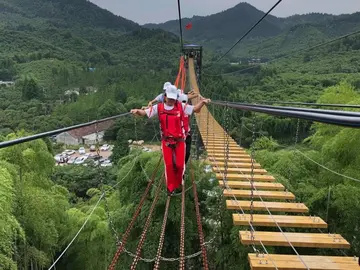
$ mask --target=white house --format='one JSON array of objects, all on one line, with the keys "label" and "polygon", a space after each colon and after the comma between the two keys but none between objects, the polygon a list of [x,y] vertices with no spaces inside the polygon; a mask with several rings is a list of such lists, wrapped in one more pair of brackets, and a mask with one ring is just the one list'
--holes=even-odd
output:
[{"label": "white house", "polygon": [[[58,134],[56,138],[57,143],[63,143],[66,145],[78,145],[80,144],[91,145],[96,143],[96,125],[94,124],[89,126],[72,130]],[[108,129],[113,123],[113,121],[112,120],[103,122],[97,124],[98,138],[99,142],[103,142],[104,131]]]},{"label": "white house", "polygon": [[0,79],[0,88],[2,86],[9,87],[14,85],[16,83],[12,81],[1,81]]}]

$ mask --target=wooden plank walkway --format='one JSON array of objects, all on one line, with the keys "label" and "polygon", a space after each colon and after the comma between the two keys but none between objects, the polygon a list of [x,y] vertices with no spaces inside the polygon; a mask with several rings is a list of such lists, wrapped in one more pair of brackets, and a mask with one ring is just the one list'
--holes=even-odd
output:
[{"label": "wooden plank walkway", "polygon": [[[238,174],[245,173],[251,173],[252,170],[249,168],[228,168],[227,171],[229,173],[240,173]],[[264,169],[255,169],[253,170],[254,174],[267,174],[267,171]],[[214,167],[213,165],[213,170],[220,172],[224,172],[226,168],[218,166]]]},{"label": "wooden plank walkway", "polygon": [[[254,214],[253,217],[253,226],[273,227],[277,227],[276,223],[281,227],[304,228],[327,228],[327,224],[319,217],[300,216],[280,215],[271,215],[273,216],[268,215]],[[250,216],[249,214],[242,215],[244,214],[233,214],[233,219],[234,225],[249,226]]]},{"label": "wooden plank walkway", "polygon": [[[251,158],[231,158],[232,163],[233,162],[246,163],[252,163]],[[216,162],[220,161],[223,162],[224,158],[225,157],[208,157],[210,163],[211,162]],[[255,158],[254,161],[255,162],[256,162]]]},{"label": "wooden plank walkway", "polygon": [[[258,201],[254,201],[253,203],[253,207],[254,211],[267,211],[267,209],[272,212],[285,212],[304,213],[309,212],[309,210],[304,203],[291,203],[279,202],[275,202],[263,201],[265,202]],[[250,201],[236,200],[238,201],[232,200],[226,200],[226,203],[227,209],[234,210],[239,210],[240,208],[244,210],[250,210]]]},{"label": "wooden plank walkway", "polygon": [[[350,248],[350,244],[340,235],[332,235],[316,233],[294,232],[286,232],[286,228],[327,228],[327,223],[318,217],[294,215],[294,213],[308,214],[309,210],[303,203],[283,202],[277,200],[295,199],[294,193],[284,192],[283,184],[275,183],[275,179],[254,160],[255,166],[253,178],[255,182],[254,199],[266,199],[266,201],[253,201],[252,210],[259,212],[278,212],[279,215],[253,214],[253,224],[255,228],[262,227],[273,227],[277,228],[277,224],[282,227],[286,237],[279,231],[270,232],[260,231],[255,231],[255,245],[260,245],[260,240],[264,246],[281,246],[286,247],[290,246],[288,240],[296,247],[309,248]],[[246,149],[240,147],[234,139],[226,136],[222,127],[213,117],[205,106],[200,113],[195,115],[198,126],[208,159],[219,181],[219,185],[224,187],[224,196],[233,197],[250,198],[251,188],[249,181],[251,177],[251,158]],[[297,255],[279,255],[275,254],[263,255],[249,253],[248,258],[252,270],[266,270],[271,269],[288,270],[292,269],[299,270],[305,269],[320,270],[350,270],[355,269],[360,270],[357,257],[312,256],[300,255],[307,268]],[[236,226],[249,226],[250,217],[248,213],[251,204],[250,200],[226,200],[226,208],[232,211],[237,210],[237,214],[233,214],[233,221]],[[189,83],[196,93],[200,93],[196,79],[193,59],[189,57]],[[229,148],[227,164],[227,185],[229,189],[225,188],[223,183],[225,162],[225,153],[226,139],[229,143]],[[239,231],[240,242],[245,245],[250,245],[249,232]],[[245,210],[245,215],[238,213]],[[280,215],[283,213],[289,213],[289,215]],[[194,104],[200,99],[196,98]],[[267,201],[273,199],[277,201]]]},{"label": "wooden plank walkway", "polygon": [[[254,182],[254,185],[257,190],[285,190],[285,188],[282,184],[278,183],[270,182]],[[251,185],[250,181],[227,181],[227,183],[230,188],[241,189],[251,189]],[[224,185],[223,181],[219,181],[219,185],[222,186]]]},{"label": "wooden plank walkway", "polygon": [[[261,245],[261,243],[266,246],[290,246],[289,241],[295,247],[322,248],[326,248],[349,249],[350,245],[340,234],[336,234],[310,233],[304,233],[274,232],[256,231],[254,234],[254,241],[255,245]],[[250,231],[241,231],[239,232],[241,243],[244,245],[250,245],[253,243]]]},{"label": "wooden plank walkway", "polygon": [[302,255],[301,258],[305,263],[307,265],[305,266],[297,255],[278,255],[274,254],[266,255],[267,254],[258,256],[257,254],[249,253],[248,257],[250,264],[252,270],[267,270],[272,269],[285,270],[301,270],[310,268],[312,270],[359,270],[360,266],[359,267],[358,262],[359,258],[350,257],[332,256],[306,256]]},{"label": "wooden plank walkway", "polygon": [[[294,200],[295,198],[294,194],[290,192],[280,191],[260,191],[254,190],[253,193],[254,198],[260,197],[264,199],[286,200]],[[235,196],[237,198],[250,198],[251,196],[251,190],[240,190],[234,189],[230,190],[224,189],[223,193],[225,197],[231,197]]]},{"label": "wooden plank walkway", "polygon": [[[251,163],[247,163],[235,162],[232,159],[232,161],[227,163],[228,168],[251,168],[252,164]],[[223,161],[210,161],[211,164],[216,167],[216,166],[223,167],[225,166],[225,162]],[[254,168],[258,169],[262,167],[261,166],[259,163],[255,163],[254,161]]]},{"label": "wooden plank walkway", "polygon": [[[251,175],[249,174],[227,174],[227,179],[230,180],[237,180],[241,181],[245,180],[248,181],[251,179]],[[269,182],[274,182],[275,180],[275,178],[273,176],[269,175],[254,175],[253,177],[254,181]],[[223,178],[223,174],[221,173],[216,173],[216,177],[218,180],[222,180]]]}]

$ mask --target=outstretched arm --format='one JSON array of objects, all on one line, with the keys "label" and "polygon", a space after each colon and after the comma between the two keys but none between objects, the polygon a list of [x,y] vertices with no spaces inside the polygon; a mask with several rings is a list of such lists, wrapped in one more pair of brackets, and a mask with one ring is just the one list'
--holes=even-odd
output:
[{"label": "outstretched arm", "polygon": [[209,99],[201,99],[199,103],[197,103],[194,107],[194,111],[195,113],[199,113],[204,105],[209,103],[212,101]]},{"label": "outstretched arm", "polygon": [[129,112],[132,113],[133,115],[146,116],[146,114],[145,110],[139,109],[133,109]]},{"label": "outstretched arm", "polygon": [[148,103],[148,107],[151,107],[156,101],[157,103],[157,98],[154,99]]}]

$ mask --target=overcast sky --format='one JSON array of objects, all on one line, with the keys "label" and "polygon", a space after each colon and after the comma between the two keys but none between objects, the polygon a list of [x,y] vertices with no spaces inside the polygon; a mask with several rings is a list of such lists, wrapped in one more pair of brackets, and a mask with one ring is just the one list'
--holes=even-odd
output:
[{"label": "overcast sky", "polygon": [[[116,14],[141,24],[152,22],[158,23],[178,18],[177,9],[177,0],[89,0],[99,6],[107,9]],[[302,14],[312,12],[319,12],[335,14],[348,13],[352,13],[360,10],[360,0],[284,0],[271,14],[282,17],[289,16],[295,14]],[[191,17],[194,15],[210,15],[232,7],[239,3],[245,1],[235,0],[181,0],[182,17]],[[262,11],[267,11],[277,1],[273,0],[249,0],[246,1]]]}]

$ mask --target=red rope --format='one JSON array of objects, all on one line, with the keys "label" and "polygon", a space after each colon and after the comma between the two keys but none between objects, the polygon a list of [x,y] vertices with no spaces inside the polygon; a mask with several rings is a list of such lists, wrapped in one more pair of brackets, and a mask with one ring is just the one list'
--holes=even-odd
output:
[{"label": "red rope", "polygon": [[180,58],[179,70],[178,73],[176,80],[174,84],[177,88],[178,86],[181,78],[182,72],[182,71],[184,63],[184,58],[182,55]]}]

